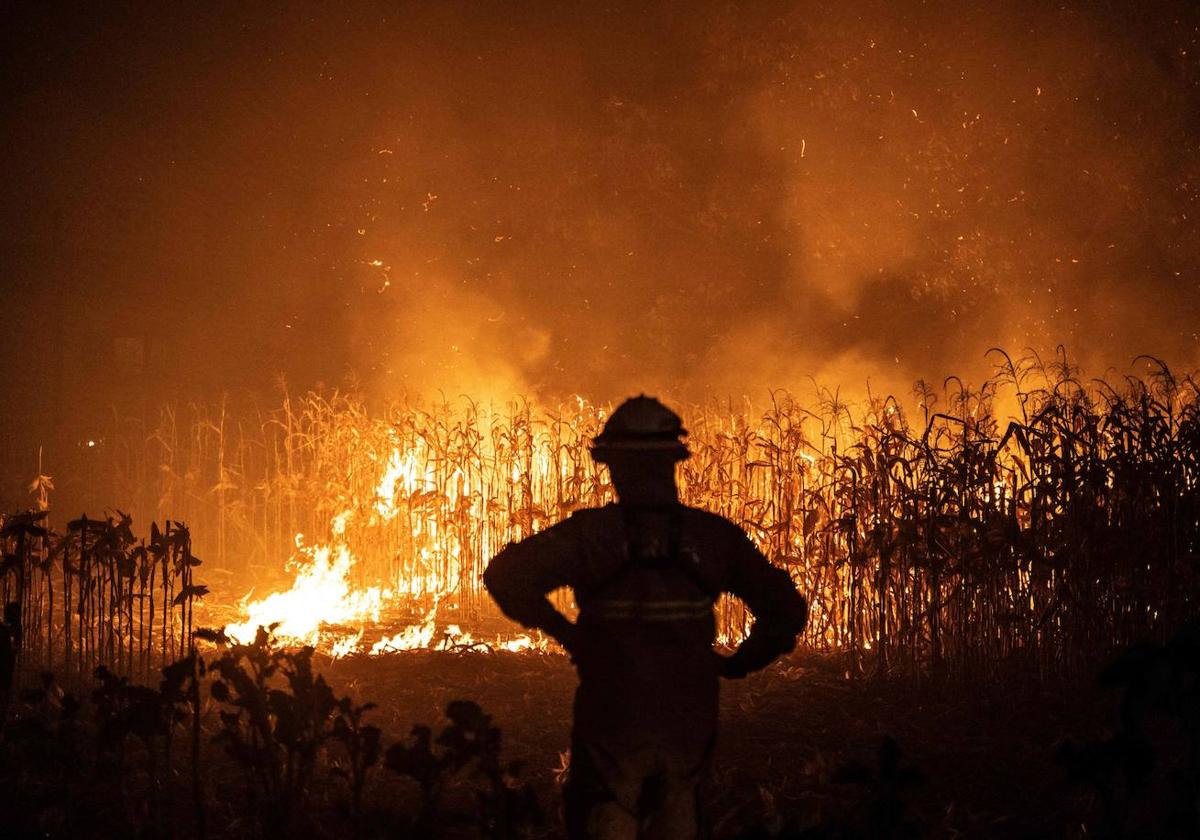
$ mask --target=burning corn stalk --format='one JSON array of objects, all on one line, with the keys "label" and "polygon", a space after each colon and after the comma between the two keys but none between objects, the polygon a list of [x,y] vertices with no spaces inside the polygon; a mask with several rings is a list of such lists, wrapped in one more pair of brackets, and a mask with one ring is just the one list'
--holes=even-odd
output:
[{"label": "burning corn stalk", "polygon": [[[1063,355],[1052,363],[997,354],[997,374],[976,389],[952,379],[940,390],[919,383],[911,400],[873,399],[852,408],[825,391],[809,406],[780,391],[765,408],[710,404],[684,410],[693,454],[679,472],[683,500],[734,518],[809,596],[813,614],[803,642],[814,648],[844,653],[851,673],[905,669],[981,673],[1018,659],[1044,673],[1073,668],[1133,639],[1159,633],[1196,606],[1200,523],[1200,405],[1195,382],[1150,359],[1146,378],[1086,385]],[[277,409],[235,425],[223,406],[164,411],[153,430],[128,423],[113,471],[116,498],[135,498],[150,514],[169,509],[190,519],[218,562],[210,577],[226,592],[250,592],[223,602],[234,633],[250,633],[255,624],[279,622],[282,635],[342,653],[477,643],[522,648],[541,644],[534,639],[468,635],[495,619],[479,580],[487,560],[505,543],[539,530],[580,508],[607,503],[612,491],[586,449],[604,419],[604,409],[579,398],[552,409],[520,402],[492,410],[466,400],[421,408],[401,403],[373,412],[354,395],[285,396]],[[720,636],[735,642],[748,620],[736,602],[719,605]],[[293,557],[285,575],[279,558]]]}]

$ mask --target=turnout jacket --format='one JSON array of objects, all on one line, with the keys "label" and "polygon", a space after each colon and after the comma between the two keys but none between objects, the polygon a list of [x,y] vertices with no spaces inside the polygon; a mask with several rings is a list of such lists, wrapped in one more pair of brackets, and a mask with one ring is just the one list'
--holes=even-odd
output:
[{"label": "turnout jacket", "polygon": [[[505,548],[491,560],[482,580],[505,615],[556,638],[571,655],[581,678],[575,701],[575,736],[589,742],[629,748],[650,744],[703,745],[711,742],[716,730],[718,676],[737,677],[766,666],[776,657],[793,649],[807,618],[807,605],[785,571],[771,564],[737,525],[715,514],[677,504],[647,506],[614,504],[578,512],[548,529]],[[715,600],[724,592],[742,600],[756,619],[749,634],[730,658],[715,653]],[[571,586],[580,612],[573,625],[546,598],[550,591]]]}]

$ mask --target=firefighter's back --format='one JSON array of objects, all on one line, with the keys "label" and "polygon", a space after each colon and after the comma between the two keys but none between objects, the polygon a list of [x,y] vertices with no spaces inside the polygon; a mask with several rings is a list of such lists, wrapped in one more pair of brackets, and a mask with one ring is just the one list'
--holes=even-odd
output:
[{"label": "firefighter's back", "polygon": [[611,505],[571,517],[580,531],[585,573],[574,589],[579,609],[579,650],[575,653],[581,681],[576,703],[576,732],[585,738],[632,745],[650,741],[684,743],[708,742],[716,728],[718,683],[717,660],[712,648],[715,636],[714,601],[724,587],[725,545],[736,528],[718,516],[677,504],[658,506]]}]

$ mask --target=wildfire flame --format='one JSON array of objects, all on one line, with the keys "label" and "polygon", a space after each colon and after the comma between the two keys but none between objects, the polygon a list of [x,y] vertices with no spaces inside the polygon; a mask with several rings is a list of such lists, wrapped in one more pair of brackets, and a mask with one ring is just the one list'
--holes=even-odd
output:
[{"label": "wildfire flame", "polygon": [[[335,546],[324,545],[311,548],[298,545],[299,552],[292,562],[296,574],[290,589],[244,604],[245,621],[227,626],[225,630],[228,636],[242,642],[252,641],[258,627],[276,624],[276,637],[292,642],[316,646],[327,640],[322,635],[322,625],[347,625],[380,620],[384,600],[392,596],[391,591],[375,587],[353,589],[348,578],[354,559],[347,544]],[[353,651],[355,647],[347,647],[347,640],[343,638],[333,642],[335,649],[345,654]]]},{"label": "wildfire flame", "polygon": [[[477,647],[514,652],[548,649],[546,643],[525,635],[483,639],[463,631],[458,624],[447,624],[441,634],[437,634],[438,593],[445,591],[445,581],[435,574],[412,576],[391,589],[378,586],[356,587],[350,578],[356,557],[349,543],[348,527],[355,516],[354,508],[346,508],[330,518],[331,543],[308,546],[302,533],[295,536],[297,552],[288,564],[295,574],[290,588],[253,601],[248,593],[241,606],[245,620],[225,626],[225,635],[243,644],[253,640],[259,627],[275,626],[275,637],[284,643],[313,645],[338,658],[365,651],[370,655],[421,649],[468,649]],[[392,448],[374,491],[372,526],[382,526],[394,520],[400,511],[394,502],[399,491],[410,495],[421,490],[425,480],[417,454]],[[433,592],[435,598],[421,621],[366,645],[367,624],[379,625],[385,606],[402,598],[418,598]],[[416,522],[413,536],[436,527],[436,523]],[[464,480],[460,482],[464,493],[469,492]]]}]

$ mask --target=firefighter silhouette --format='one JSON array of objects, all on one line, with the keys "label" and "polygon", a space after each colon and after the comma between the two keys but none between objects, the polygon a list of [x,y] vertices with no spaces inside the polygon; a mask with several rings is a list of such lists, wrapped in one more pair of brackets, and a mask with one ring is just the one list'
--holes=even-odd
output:
[{"label": "firefighter silhouette", "polygon": [[[695,838],[705,836],[700,794],[707,775],[717,727],[719,677],[740,678],[792,650],[807,618],[807,605],[786,572],[772,565],[738,526],[723,517],[680,504],[675,479],[675,465],[689,456],[680,417],[654,399],[640,395],[621,404],[592,443],[592,457],[608,466],[619,503],[577,512],[562,522],[506,548],[494,557],[484,575],[484,584],[507,617],[553,636],[570,654],[578,670],[570,766],[563,797],[568,836],[572,838]],[[731,656],[716,653],[714,602],[724,592],[741,599],[756,618],[751,632]],[[574,624],[553,607],[546,595],[562,586],[572,587],[579,610]]]}]

